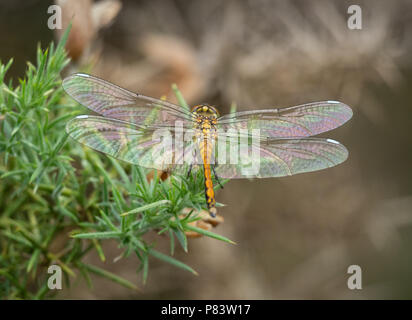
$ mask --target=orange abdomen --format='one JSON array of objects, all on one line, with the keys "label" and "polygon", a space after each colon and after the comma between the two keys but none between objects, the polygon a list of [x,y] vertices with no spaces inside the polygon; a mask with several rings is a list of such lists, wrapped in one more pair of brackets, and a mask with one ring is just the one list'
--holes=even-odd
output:
[{"label": "orange abdomen", "polygon": [[213,186],[213,182],[211,176],[211,168],[210,164],[212,149],[213,144],[205,138],[203,142],[203,147],[202,145],[201,150],[203,161],[204,172],[205,182],[205,196],[210,215],[215,218],[217,211],[215,207],[215,196]]}]

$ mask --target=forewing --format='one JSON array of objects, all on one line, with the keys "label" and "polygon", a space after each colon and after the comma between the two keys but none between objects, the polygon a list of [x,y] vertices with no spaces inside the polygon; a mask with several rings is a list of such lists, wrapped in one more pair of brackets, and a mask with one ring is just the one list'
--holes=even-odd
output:
[{"label": "forewing", "polygon": [[81,73],[77,73],[64,79],[62,85],[65,91],[78,102],[83,105],[102,116],[134,123],[137,124],[170,126],[174,125],[175,121],[181,121],[184,127],[191,127],[192,115],[188,110],[168,102],[134,93],[111,83],[93,76]]},{"label": "forewing", "polygon": [[306,138],[300,139],[274,139],[263,141],[259,144],[253,144],[249,145],[248,153],[241,152],[237,160],[232,159],[228,156],[230,147],[228,141],[226,148],[226,160],[224,164],[219,157],[219,152],[215,161],[218,163],[215,168],[216,174],[220,177],[233,179],[238,178],[257,178],[280,177],[319,170],[335,166],[345,161],[348,156],[348,151],[343,145],[336,141],[329,139]]},{"label": "forewing", "polygon": [[285,138],[292,138],[307,137],[319,134],[336,128],[342,125],[352,117],[352,111],[350,107],[340,102],[334,101],[325,101],[306,104],[287,108],[250,111],[234,113],[222,116],[218,120],[218,129],[226,131],[233,129],[248,129],[250,133],[252,129],[256,129],[260,130],[260,135],[264,137]]}]

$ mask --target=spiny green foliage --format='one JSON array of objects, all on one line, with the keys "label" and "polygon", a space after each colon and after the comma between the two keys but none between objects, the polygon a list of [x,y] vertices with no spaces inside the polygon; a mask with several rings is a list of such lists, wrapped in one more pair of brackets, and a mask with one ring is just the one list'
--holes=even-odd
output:
[{"label": "spiny green foliage", "polygon": [[56,48],[52,43],[48,50],[38,50],[36,67],[29,63],[25,78],[15,87],[4,82],[5,75],[12,63],[0,64],[0,299],[39,299],[53,295],[47,287],[47,267],[57,263],[63,270],[66,286],[79,274],[83,275],[89,283],[89,272],[105,277],[129,288],[135,288],[134,284],[107,271],[82,261],[88,251],[95,250],[103,262],[106,258],[100,242],[106,239],[115,239],[121,248],[123,258],[135,253],[141,263],[138,269],[146,282],[149,268],[149,255],[196,274],[192,268],[170,256],[154,249],[155,244],[144,241],[143,236],[149,232],[166,233],[170,242],[170,249],[173,256],[175,237],[186,252],[188,243],[184,232],[190,230],[227,242],[231,241],[218,235],[187,224],[199,218],[193,213],[179,220],[179,214],[183,208],[189,207],[198,210],[205,207],[203,178],[201,174],[188,177],[172,177],[163,183],[156,176],[151,181],[147,180],[146,171],[141,168],[124,164],[86,148],[67,137],[64,129],[66,121],[85,110],[66,97],[61,88],[60,72],[68,63],[64,48],[68,32]]}]

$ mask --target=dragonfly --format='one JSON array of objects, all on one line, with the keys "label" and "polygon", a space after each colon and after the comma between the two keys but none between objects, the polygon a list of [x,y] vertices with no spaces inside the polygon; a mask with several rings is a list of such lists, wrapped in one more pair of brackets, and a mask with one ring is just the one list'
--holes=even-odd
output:
[{"label": "dragonfly", "polygon": [[[291,107],[235,112],[220,116],[216,107],[205,104],[195,105],[191,110],[167,101],[132,92],[102,79],[83,73],[76,73],[64,79],[62,85],[65,91],[79,103],[99,115],[80,115],[70,120],[66,126],[66,132],[75,140],[93,149],[120,160],[146,168],[170,172],[174,174],[187,174],[203,169],[206,205],[211,216],[215,217],[217,213],[212,171],[216,181],[220,184],[219,178],[231,179],[280,177],[319,170],[335,166],[345,161],[348,156],[348,150],[340,143],[331,139],[310,137],[336,128],[348,121],[353,115],[351,108],[342,102],[334,101],[315,102]],[[251,161],[222,161],[223,154],[233,155],[234,151],[239,150],[242,138],[252,150],[255,156],[252,160],[255,170],[250,170]],[[171,141],[175,148],[163,149],[165,140]],[[158,132],[169,133],[167,137]],[[190,137],[181,139],[185,134]],[[183,148],[176,148],[177,144]]]}]

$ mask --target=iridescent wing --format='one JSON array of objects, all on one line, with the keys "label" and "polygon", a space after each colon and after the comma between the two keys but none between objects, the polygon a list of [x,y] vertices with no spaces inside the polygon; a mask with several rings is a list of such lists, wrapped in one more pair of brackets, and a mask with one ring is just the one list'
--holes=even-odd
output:
[{"label": "iridescent wing", "polygon": [[148,126],[134,124],[129,122],[97,116],[81,115],[69,121],[66,126],[66,131],[72,138],[85,145],[91,148],[121,160],[144,167],[166,171],[172,170],[177,173],[186,173],[190,164],[194,165],[196,169],[199,163],[196,157],[193,155],[196,145],[193,139],[181,140],[181,145],[182,149],[176,147],[172,142],[176,141],[176,132],[172,128],[157,127],[152,125]]},{"label": "iridescent wing", "polygon": [[90,75],[78,73],[64,79],[62,85],[65,91],[78,102],[95,112],[105,117],[131,122],[135,124],[166,126],[174,126],[176,121],[181,121],[184,127],[192,127],[192,115],[190,111],[171,103],[132,92],[106,81]]},{"label": "iridescent wing", "polygon": [[352,117],[352,111],[350,107],[340,102],[334,101],[325,101],[312,103],[286,108],[239,112],[222,116],[218,120],[218,129],[222,130],[237,129],[248,129],[249,131],[253,129],[259,129],[261,136],[281,138],[292,138],[307,137],[334,129],[342,125]]},{"label": "iridescent wing", "polygon": [[[258,144],[249,144],[247,152],[235,150],[239,157],[232,158],[229,156],[230,152],[230,139],[225,142],[222,149],[216,148],[216,155],[214,161],[216,163],[215,170],[216,174],[220,177],[233,179],[238,178],[256,178],[279,177],[320,170],[338,165],[347,159],[348,155],[348,151],[343,145],[336,141],[329,139],[308,138],[296,139],[271,139],[263,140]],[[225,157],[221,156],[224,149]],[[222,145],[218,140],[217,145]]]}]

